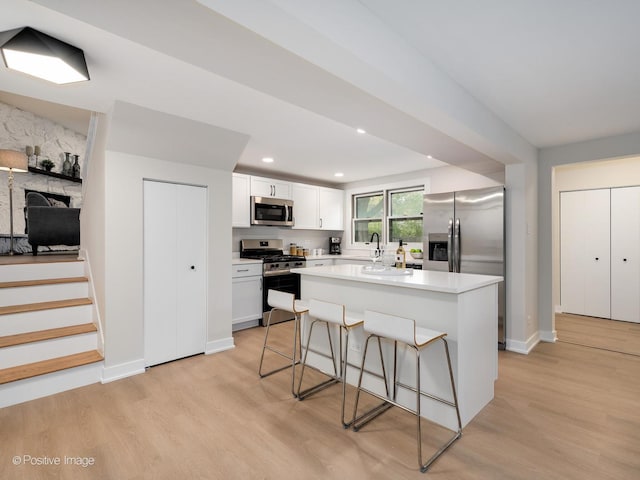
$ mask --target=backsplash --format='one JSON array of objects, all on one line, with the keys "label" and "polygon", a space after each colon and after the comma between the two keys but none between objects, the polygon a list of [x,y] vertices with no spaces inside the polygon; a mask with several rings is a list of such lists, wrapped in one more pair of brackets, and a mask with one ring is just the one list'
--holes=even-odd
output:
[{"label": "backsplash", "polygon": [[329,237],[337,236],[342,237],[343,231],[300,230],[286,228],[259,226],[254,226],[250,228],[233,228],[233,240],[232,253],[238,255],[240,250],[240,241],[244,239],[282,239],[286,249],[290,243],[295,243],[311,250],[318,248],[323,248],[327,253],[329,246]]}]

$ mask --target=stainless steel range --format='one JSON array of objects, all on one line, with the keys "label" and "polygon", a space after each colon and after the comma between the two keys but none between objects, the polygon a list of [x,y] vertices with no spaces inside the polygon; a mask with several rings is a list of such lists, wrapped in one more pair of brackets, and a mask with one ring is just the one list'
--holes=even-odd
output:
[{"label": "stainless steel range", "polygon": [[[260,325],[266,325],[267,318],[271,309],[267,302],[268,289],[273,289],[294,294],[296,298],[300,298],[300,278],[298,274],[291,273],[289,269],[305,267],[306,263],[305,256],[285,255],[283,250],[284,246],[283,240],[279,239],[263,240],[247,239],[249,240],[241,240],[240,258],[263,259],[263,317]],[[273,315],[271,322],[275,323],[294,319],[293,314],[277,310]]]}]

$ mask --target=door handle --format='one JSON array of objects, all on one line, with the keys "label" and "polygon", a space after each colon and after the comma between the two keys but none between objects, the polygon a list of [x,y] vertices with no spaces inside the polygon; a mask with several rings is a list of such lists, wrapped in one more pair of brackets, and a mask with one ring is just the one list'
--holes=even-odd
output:
[{"label": "door handle", "polygon": [[461,242],[460,235],[460,219],[458,218],[455,223],[454,236],[454,249],[455,265],[454,272],[460,272],[461,268],[461,249],[460,240]]},{"label": "door handle", "polygon": [[447,246],[448,268],[448,272],[453,272],[454,261],[453,254],[453,218],[449,219],[447,234]]}]

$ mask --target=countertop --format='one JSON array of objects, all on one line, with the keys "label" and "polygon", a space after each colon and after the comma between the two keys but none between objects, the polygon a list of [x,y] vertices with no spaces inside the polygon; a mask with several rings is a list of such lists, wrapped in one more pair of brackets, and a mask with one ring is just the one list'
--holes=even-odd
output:
[{"label": "countertop", "polygon": [[455,294],[462,293],[498,283],[503,280],[503,277],[485,275],[415,270],[410,270],[411,274],[394,276],[386,275],[379,275],[364,273],[362,265],[347,265],[339,265],[292,269],[291,271],[299,274],[320,277],[347,280],[356,282],[378,284],[397,287]]},{"label": "countertop", "polygon": [[258,259],[238,258],[232,258],[232,265],[251,264],[263,264],[262,259]]}]

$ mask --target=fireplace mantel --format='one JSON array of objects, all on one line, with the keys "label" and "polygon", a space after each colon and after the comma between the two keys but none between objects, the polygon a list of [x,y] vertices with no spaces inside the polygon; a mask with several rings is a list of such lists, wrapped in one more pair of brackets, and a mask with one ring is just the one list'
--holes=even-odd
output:
[{"label": "fireplace mantel", "polygon": [[74,182],[78,183],[82,183],[82,179],[65,175],[59,173],[48,171],[29,166],[28,169],[29,172],[45,175]]}]

